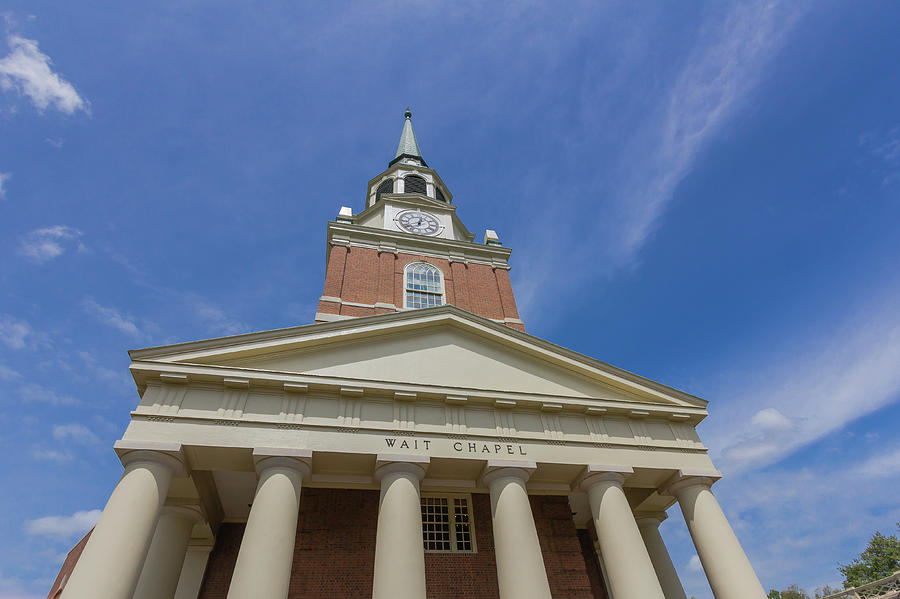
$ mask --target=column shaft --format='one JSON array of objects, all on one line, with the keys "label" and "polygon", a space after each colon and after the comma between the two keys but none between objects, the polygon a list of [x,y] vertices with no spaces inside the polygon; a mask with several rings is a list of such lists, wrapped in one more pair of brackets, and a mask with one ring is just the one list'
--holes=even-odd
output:
[{"label": "column shaft", "polygon": [[665,599],[663,592],[624,492],[623,486],[624,476],[614,472],[590,475],[582,484],[587,491],[601,551],[609,578],[608,584],[615,599]]},{"label": "column shaft", "polygon": [[285,599],[288,594],[297,529],[302,479],[309,474],[309,467],[299,459],[267,454],[257,463],[259,481],[238,555],[227,597],[229,599]]},{"label": "column shaft", "polygon": [[652,516],[648,515],[637,518],[637,524],[666,599],[687,599],[678,575],[659,531],[659,525],[665,518],[665,513],[658,516]]},{"label": "column shaft", "polygon": [[426,599],[424,551],[419,490],[419,482],[425,471],[420,465],[407,463],[392,463],[380,467],[375,473],[382,483],[377,525],[373,587],[373,599]]},{"label": "column shaft", "polygon": [[500,599],[550,599],[551,595],[538,537],[525,484],[529,474],[520,468],[503,468],[484,476],[490,490],[494,541]]},{"label": "column shaft", "polygon": [[176,590],[194,523],[200,519],[199,511],[188,508],[171,508],[165,507],[159,519],[133,597],[135,599],[172,599]]},{"label": "column shaft", "polygon": [[136,451],[125,456],[128,460],[122,477],[113,492],[63,592],[64,599],[131,599],[141,571],[155,528],[158,514],[168,492],[169,485],[176,469],[181,466],[176,459],[165,454],[152,455],[151,451]]},{"label": "column shaft", "polygon": [[697,482],[690,480],[674,483],[669,489],[677,498],[711,588],[716,599],[764,599],[765,593],[750,563],[711,490],[707,481]]}]

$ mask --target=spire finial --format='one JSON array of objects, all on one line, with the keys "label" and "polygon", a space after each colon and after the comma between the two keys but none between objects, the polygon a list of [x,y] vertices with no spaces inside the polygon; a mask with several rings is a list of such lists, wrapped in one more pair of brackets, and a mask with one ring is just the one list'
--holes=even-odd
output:
[{"label": "spire finial", "polygon": [[423,158],[413,131],[411,120],[411,111],[408,106],[404,113],[405,118],[397,151],[394,158],[390,163],[391,165],[401,160],[405,160],[413,164],[418,164],[421,166],[427,166]]}]

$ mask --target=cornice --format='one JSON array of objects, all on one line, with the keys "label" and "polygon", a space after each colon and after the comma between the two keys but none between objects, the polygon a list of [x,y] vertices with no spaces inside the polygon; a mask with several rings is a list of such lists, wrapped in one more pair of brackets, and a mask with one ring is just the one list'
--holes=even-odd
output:
[{"label": "cornice", "polygon": [[333,342],[352,334],[362,337],[375,336],[391,331],[398,331],[444,324],[460,327],[472,333],[505,344],[549,362],[577,372],[583,369],[613,386],[633,393],[637,392],[666,401],[676,400],[688,405],[675,407],[686,409],[697,408],[706,414],[705,408],[708,403],[704,400],[536,337],[463,310],[449,304],[437,307],[360,317],[352,319],[281,329],[130,351],[129,355],[133,361],[158,361],[162,363],[186,362],[240,347],[247,351],[277,352],[302,343],[306,346]]},{"label": "cornice", "polygon": [[511,249],[503,246],[490,246],[467,241],[422,236],[413,234],[334,221],[330,221],[327,226],[327,243],[332,245],[339,244],[346,244],[375,249],[380,249],[385,241],[391,241],[398,252],[408,253],[459,260],[463,258],[470,261],[507,268]]},{"label": "cornice", "polygon": [[492,409],[529,409],[563,414],[614,417],[633,419],[653,418],[696,425],[706,416],[706,410],[598,397],[592,398],[433,385],[292,373],[259,369],[198,364],[177,364],[147,361],[133,363],[130,369],[138,387],[167,383],[166,374],[177,374],[186,378],[188,382],[206,388],[218,386],[228,387],[230,381],[239,380],[246,383],[244,388],[262,392],[317,392],[346,397],[348,390],[354,390],[358,396],[387,400],[412,397],[417,401],[438,401],[452,405],[461,403],[470,407]]}]

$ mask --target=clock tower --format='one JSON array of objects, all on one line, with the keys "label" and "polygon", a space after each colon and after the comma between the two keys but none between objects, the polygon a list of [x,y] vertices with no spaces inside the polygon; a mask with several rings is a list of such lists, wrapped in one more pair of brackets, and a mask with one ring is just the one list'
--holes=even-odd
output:
[{"label": "clock tower", "polygon": [[328,223],[326,280],[315,318],[316,323],[449,304],[521,331],[525,328],[517,310],[509,275],[509,249],[502,246],[496,232],[487,229],[479,242],[458,217],[451,191],[436,172],[424,160],[412,127],[411,112],[407,108],[397,151],[385,170],[369,181],[363,210],[355,215],[350,207],[342,207],[336,220]]}]

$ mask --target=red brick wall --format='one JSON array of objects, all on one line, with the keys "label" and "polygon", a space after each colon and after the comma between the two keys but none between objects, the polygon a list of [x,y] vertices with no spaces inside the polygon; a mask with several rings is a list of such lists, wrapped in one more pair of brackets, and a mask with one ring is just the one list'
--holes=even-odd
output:
[{"label": "red brick wall", "polygon": [[48,594],[48,599],[55,599],[60,596],[74,569],[87,543],[92,531],[91,529],[69,552]]},{"label": "red brick wall", "polygon": [[586,564],[567,497],[558,496],[530,496],[531,503],[549,582],[552,596],[569,599],[594,599],[595,595],[586,568]]},{"label": "red brick wall", "polygon": [[[302,493],[297,543],[289,593],[289,599],[315,599],[371,596],[379,492],[327,489],[304,489]],[[565,497],[532,496],[531,502],[552,594],[559,599],[605,599],[598,571],[591,574]],[[499,597],[497,582],[489,495],[476,493],[473,497],[473,519],[476,535],[477,554],[426,553],[426,582],[429,599],[495,599]],[[225,599],[244,528],[244,524],[223,524],[219,531],[216,546],[210,556],[199,599]]]},{"label": "red brick wall", "polygon": [[[427,261],[442,270],[445,283],[446,302],[485,317],[497,320],[519,318],[508,271],[481,264],[451,263],[447,260],[403,253],[380,252],[369,248],[335,246],[330,249],[323,295],[340,298],[344,301],[371,305],[380,302],[402,307],[404,290],[404,269],[411,261]],[[384,309],[344,305],[320,300],[318,312],[351,316],[365,316],[390,311]],[[509,323],[514,329],[525,330],[522,324]]]},{"label": "red brick wall", "polygon": [[495,599],[499,597],[491,518],[491,507],[489,495],[484,494],[476,494],[472,496],[473,506],[472,520],[475,528],[477,554],[425,553],[427,599],[466,599],[470,598]]},{"label": "red brick wall", "polygon": [[301,499],[300,518],[288,599],[306,599],[371,597],[373,580],[375,542],[379,496],[379,491],[329,489],[303,489]]}]

